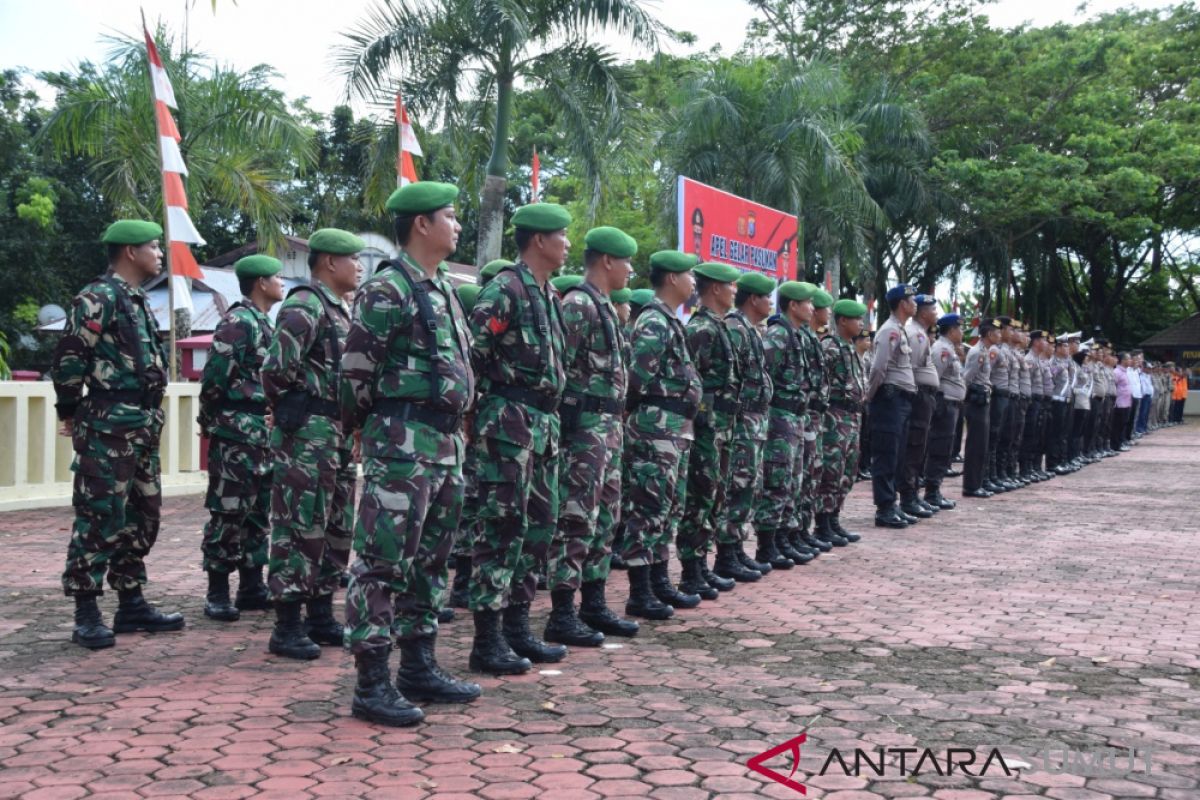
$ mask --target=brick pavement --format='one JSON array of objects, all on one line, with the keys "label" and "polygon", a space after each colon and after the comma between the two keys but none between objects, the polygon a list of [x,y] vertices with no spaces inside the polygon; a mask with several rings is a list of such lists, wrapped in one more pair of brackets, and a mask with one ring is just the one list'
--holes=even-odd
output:
[{"label": "brick pavement", "polygon": [[[1200,799],[1200,550],[1197,546],[1200,427],[1158,431],[1126,454],[1065,477],[987,501],[972,501],[904,533],[870,529],[869,492],[856,489],[843,519],[866,534],[863,542],[704,604],[611,649],[575,651],[555,669],[516,678],[482,680],[486,696],[472,707],[427,707],[428,723],[412,730],[375,728],[346,715],[353,670],[349,656],[327,650],[318,662],[294,663],[267,655],[268,616],[250,613],[233,625],[216,625],[202,616],[198,541],[203,518],[200,497],[168,499],[161,541],[150,559],[151,599],[186,612],[190,628],[179,634],[121,636],[116,648],[90,654],[69,643],[69,605],[56,588],[70,517],[65,509],[0,515],[0,543],[7,568],[0,582],[0,798],[131,798],[484,797],[789,798],[801,795],[747,769],[746,759],[797,734],[812,719],[797,775],[812,796],[836,800],[928,796],[949,800],[1045,797],[1067,800],[1156,797],[1167,800]],[[883,776],[816,775],[832,748],[927,747],[940,754],[949,746],[999,749],[1015,762],[1013,746],[1034,746],[1046,738],[1072,747],[1157,747],[1151,772],[1101,778],[1044,770],[1038,761],[1007,777],[997,768],[984,777],[939,776],[928,766],[916,777],[900,775],[894,753]],[[444,628],[443,664],[464,673],[471,626],[462,620]],[[624,602],[624,577],[617,575],[612,600]],[[790,761],[782,755],[767,764],[788,774]],[[541,597],[534,618],[544,620],[548,600]]]}]

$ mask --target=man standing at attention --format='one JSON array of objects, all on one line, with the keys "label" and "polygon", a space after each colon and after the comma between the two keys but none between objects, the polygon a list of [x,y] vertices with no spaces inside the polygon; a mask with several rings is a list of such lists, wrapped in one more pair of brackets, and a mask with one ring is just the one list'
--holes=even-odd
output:
[{"label": "man standing at attention", "polygon": [[890,289],[885,296],[892,313],[876,334],[872,367],[867,387],[872,423],[872,473],[873,497],[876,508],[875,523],[877,527],[904,528],[918,519],[903,514],[896,504],[898,466],[905,449],[908,424],[916,388],[910,355],[911,350],[904,326],[916,311],[915,291],[910,285],[900,284]]}]

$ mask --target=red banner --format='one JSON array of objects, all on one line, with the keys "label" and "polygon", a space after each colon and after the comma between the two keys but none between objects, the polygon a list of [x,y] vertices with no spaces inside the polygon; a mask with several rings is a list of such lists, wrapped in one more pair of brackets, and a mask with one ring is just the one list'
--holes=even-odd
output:
[{"label": "red banner", "polygon": [[759,271],[779,281],[794,280],[796,271],[795,249],[798,229],[796,216],[747,200],[680,175],[678,187],[678,220],[679,246],[682,251],[698,255],[702,260],[726,263],[745,271]]}]

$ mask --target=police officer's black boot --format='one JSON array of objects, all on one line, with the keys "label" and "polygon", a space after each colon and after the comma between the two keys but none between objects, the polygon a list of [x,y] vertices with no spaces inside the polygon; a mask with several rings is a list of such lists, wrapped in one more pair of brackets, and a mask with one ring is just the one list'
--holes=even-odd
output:
[{"label": "police officer's black boot", "polygon": [[836,547],[843,547],[849,544],[849,540],[842,537],[831,527],[829,520],[829,514],[819,513],[815,516],[814,529],[814,535],[820,539],[828,542]]},{"label": "police officer's black boot", "polygon": [[442,669],[437,662],[435,654],[436,646],[436,634],[427,634],[417,638],[398,642],[401,654],[400,665],[395,681],[396,689],[409,699],[416,702],[439,703],[468,703],[481,696],[481,686],[472,682],[459,681]]},{"label": "police officer's black boot", "polygon": [[604,634],[626,637],[634,637],[641,627],[636,622],[620,618],[608,606],[605,596],[606,582],[602,580],[583,582],[581,586],[581,602],[578,616],[587,626]]},{"label": "police officer's black boot", "polygon": [[144,599],[141,588],[118,591],[119,603],[114,618],[113,632],[124,633],[139,631],[154,633],[159,632],[177,631],[183,629],[185,623],[183,615],[177,612],[162,613]]},{"label": "police officer's black boot", "polygon": [[115,644],[114,631],[105,624],[97,602],[97,595],[75,595],[74,629],[72,635],[72,641],[86,648],[95,650],[111,647]]},{"label": "police officer's black boot", "polygon": [[330,594],[307,600],[308,615],[305,621],[305,630],[308,638],[320,645],[342,647],[344,639],[344,626],[336,620],[333,614],[333,596]]},{"label": "police officer's black boot", "polygon": [[651,589],[649,564],[638,566],[629,566],[627,570],[630,586],[629,596],[625,608],[626,615],[653,620],[664,620],[672,617],[674,611],[672,607],[659,601]]},{"label": "police officer's black boot", "polygon": [[795,563],[780,551],[776,543],[776,535],[774,531],[758,531],[757,535],[758,543],[757,551],[754,558],[756,561],[768,563],[774,569],[786,570],[794,567]]},{"label": "police officer's black boot", "polygon": [[[357,681],[352,702],[352,715],[357,718],[389,726],[399,727],[415,725],[425,719],[422,710],[406,700],[392,683],[388,663],[390,648],[380,647],[356,655]],[[299,606],[293,603],[297,610]]]},{"label": "police officer's black boot", "polygon": [[497,675],[513,675],[527,673],[532,667],[530,660],[516,655],[500,631],[500,612],[489,609],[474,612],[473,617],[475,630],[473,644],[469,659],[469,668],[473,671]]},{"label": "police officer's black boot", "polygon": [[927,504],[936,506],[944,510],[951,510],[956,508],[956,502],[943,496],[939,487],[930,486],[926,488],[924,499]]},{"label": "police officer's black boot", "polygon": [[558,588],[551,591],[552,609],[543,634],[546,641],[569,645],[585,647],[599,647],[604,641],[604,635],[585,624],[577,614],[574,602],[575,591],[570,588]]},{"label": "police officer's black boot", "polygon": [[204,613],[206,617],[219,621],[237,621],[240,617],[240,611],[231,603],[229,585],[229,573],[210,570],[207,572],[208,584]]},{"label": "police officer's black boot", "polygon": [[901,516],[895,505],[878,506],[875,517],[875,526],[896,529],[903,529],[908,527],[908,523],[905,518]]},{"label": "police officer's black boot", "polygon": [[[308,637],[301,621],[301,606],[299,601],[277,601],[275,605],[276,621],[269,643],[269,652],[276,655],[301,660],[310,660],[320,657],[320,647]],[[384,670],[386,674],[386,657]]]},{"label": "police officer's black boot", "polygon": [[263,578],[263,566],[254,567],[238,567],[238,587],[234,601],[234,605],[239,611],[256,610],[266,610],[271,608],[270,594]]},{"label": "police officer's black boot", "polygon": [[685,595],[695,595],[704,600],[716,600],[721,592],[706,582],[701,572],[701,559],[696,558],[681,561],[682,569],[682,577],[678,587],[679,592]]},{"label": "police officer's black boot", "polygon": [[717,543],[717,555],[713,570],[718,576],[740,582],[756,582],[762,578],[762,573],[756,570],[750,569],[743,565],[737,557],[734,543]]},{"label": "police officer's black boot", "polygon": [[700,571],[703,578],[708,585],[720,592],[726,592],[731,591],[735,588],[736,584],[734,580],[719,576],[710,569],[707,562],[707,551],[700,556]]},{"label": "police officer's black boot", "polygon": [[850,531],[841,526],[840,521],[840,512],[828,515],[828,523],[830,530],[852,544],[861,540],[861,535]]},{"label": "police officer's black boot", "polygon": [[736,558],[744,567],[757,572],[764,576],[770,573],[773,568],[769,563],[759,561],[751,558],[745,551],[743,542],[739,541],[732,544]]},{"label": "police officer's black boot", "polygon": [[549,644],[535,637],[530,629],[529,623],[530,603],[512,603],[502,611],[502,627],[504,638],[515,653],[528,659],[534,663],[556,663],[565,658],[568,652],[567,648],[561,645]]},{"label": "police officer's black boot", "polygon": [[677,590],[670,582],[668,562],[662,561],[654,564],[650,567],[650,583],[653,594],[659,601],[675,608],[688,609],[697,607],[701,601],[700,595],[692,594],[684,594]]},{"label": "police officer's black boot", "polygon": [[469,585],[472,566],[472,560],[470,556],[458,556],[455,560],[455,576],[452,583],[452,588],[449,600],[449,606],[453,608],[461,608],[465,609],[469,607]]},{"label": "police officer's black boot", "polygon": [[917,501],[916,494],[903,496],[901,502],[900,509],[904,514],[921,519],[926,519],[932,517],[933,513],[927,509]]}]

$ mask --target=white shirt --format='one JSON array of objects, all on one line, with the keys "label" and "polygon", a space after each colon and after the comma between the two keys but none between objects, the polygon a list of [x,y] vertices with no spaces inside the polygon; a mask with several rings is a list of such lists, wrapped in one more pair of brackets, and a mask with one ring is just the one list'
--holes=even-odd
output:
[{"label": "white shirt", "polygon": [[1128,368],[1127,373],[1130,384],[1131,395],[1133,399],[1138,400],[1142,397],[1142,393],[1141,373],[1139,369],[1135,368]]}]

